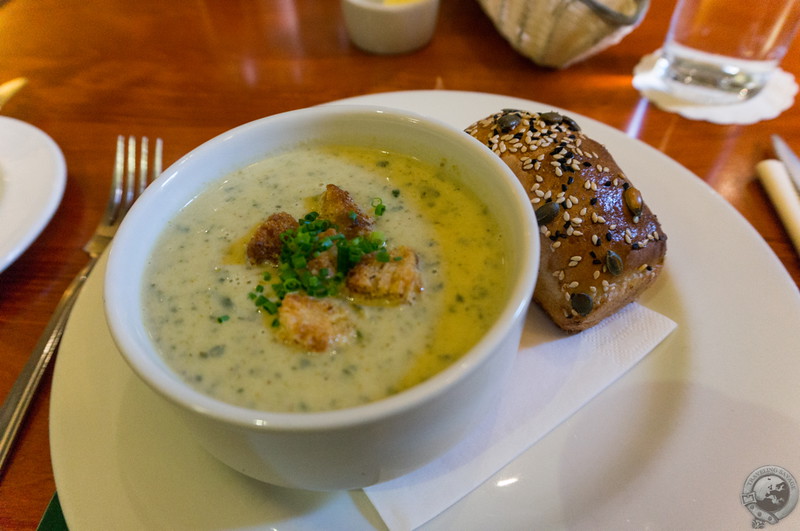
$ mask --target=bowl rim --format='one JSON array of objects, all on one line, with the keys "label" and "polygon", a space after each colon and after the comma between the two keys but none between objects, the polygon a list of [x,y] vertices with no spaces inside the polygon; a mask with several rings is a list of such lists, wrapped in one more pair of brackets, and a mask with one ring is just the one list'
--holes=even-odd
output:
[{"label": "bowl rim", "polygon": [[[233,425],[275,431],[302,431],[343,428],[366,424],[388,417],[400,415],[443,393],[487,362],[495,348],[500,345],[519,319],[523,319],[531,300],[539,269],[539,238],[534,214],[524,189],[509,167],[485,145],[464,132],[440,120],[409,111],[382,106],[358,104],[328,104],[279,113],[243,124],[218,135],[195,148],[168,167],[133,206],[122,223],[110,248],[104,282],[104,309],[110,332],[120,354],[140,379],[166,399],[194,413]],[[340,409],[315,412],[273,412],[247,408],[227,403],[196,390],[169,370],[139,323],[133,328],[129,320],[134,312],[130,308],[120,311],[121,281],[127,279],[125,256],[137,235],[138,224],[145,217],[159,190],[182,178],[187,165],[225,148],[224,144],[240,137],[279,127],[288,121],[329,119],[346,120],[356,116],[382,120],[386,117],[416,127],[423,127],[447,136],[473,150],[476,158],[493,167],[509,188],[507,195],[515,202],[507,206],[514,209],[523,224],[519,229],[521,242],[508,242],[518,248],[520,273],[509,287],[510,296],[487,333],[468,351],[454,363],[425,381],[401,392],[366,404]],[[199,190],[221,177],[201,179],[205,184]],[[243,161],[233,169],[247,166]]]}]

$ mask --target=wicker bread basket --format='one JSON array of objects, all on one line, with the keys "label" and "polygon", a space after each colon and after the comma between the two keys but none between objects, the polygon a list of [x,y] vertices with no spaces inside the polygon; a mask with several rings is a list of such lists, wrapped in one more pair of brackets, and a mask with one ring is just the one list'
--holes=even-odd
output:
[{"label": "wicker bread basket", "polygon": [[647,11],[649,0],[477,0],[501,34],[518,52],[542,66],[563,68],[588,57],[618,42],[639,24]]}]

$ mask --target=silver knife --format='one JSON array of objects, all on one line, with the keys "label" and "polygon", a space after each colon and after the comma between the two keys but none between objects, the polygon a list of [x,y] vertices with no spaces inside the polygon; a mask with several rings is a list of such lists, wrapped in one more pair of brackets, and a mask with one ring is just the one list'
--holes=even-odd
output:
[{"label": "silver knife", "polygon": [[800,159],[780,136],[776,135],[771,136],[773,147],[777,156],[785,166],[789,175],[793,182],[798,194],[800,194]]}]

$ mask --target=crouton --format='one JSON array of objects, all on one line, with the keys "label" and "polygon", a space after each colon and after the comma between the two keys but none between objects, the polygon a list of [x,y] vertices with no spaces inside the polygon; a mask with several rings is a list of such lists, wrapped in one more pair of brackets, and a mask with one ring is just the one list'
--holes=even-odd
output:
[{"label": "crouton", "polygon": [[355,335],[355,329],[350,317],[350,313],[344,302],[330,298],[316,298],[294,292],[285,296],[278,310],[278,335],[283,341],[313,352],[325,352],[336,346],[348,343]]},{"label": "crouton", "polygon": [[418,257],[411,249],[402,246],[389,252],[389,261],[379,261],[376,253],[371,253],[366,256],[348,272],[346,279],[346,286],[353,294],[368,299],[379,299],[391,303],[411,303],[417,294],[423,290],[421,274],[418,267]]},{"label": "crouton", "polygon": [[349,193],[333,184],[328,184],[321,197],[320,208],[320,217],[334,223],[346,238],[351,239],[357,236],[365,236],[373,230],[374,218],[362,210]]},{"label": "crouton", "polygon": [[279,212],[269,216],[256,230],[253,236],[249,241],[247,245],[247,257],[251,264],[260,264],[269,263],[277,266],[280,257],[282,245],[280,235],[285,231],[299,227],[298,221],[292,216],[285,212]]}]

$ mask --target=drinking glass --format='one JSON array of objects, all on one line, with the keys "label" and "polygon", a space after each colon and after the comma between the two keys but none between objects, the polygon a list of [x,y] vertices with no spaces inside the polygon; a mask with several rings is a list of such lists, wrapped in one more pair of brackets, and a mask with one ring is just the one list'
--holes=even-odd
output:
[{"label": "drinking glass", "polygon": [[704,104],[727,104],[741,102],[756,95],[764,87],[784,56],[800,24],[800,0],[678,0],[657,66],[659,74],[670,92],[681,99]]}]

